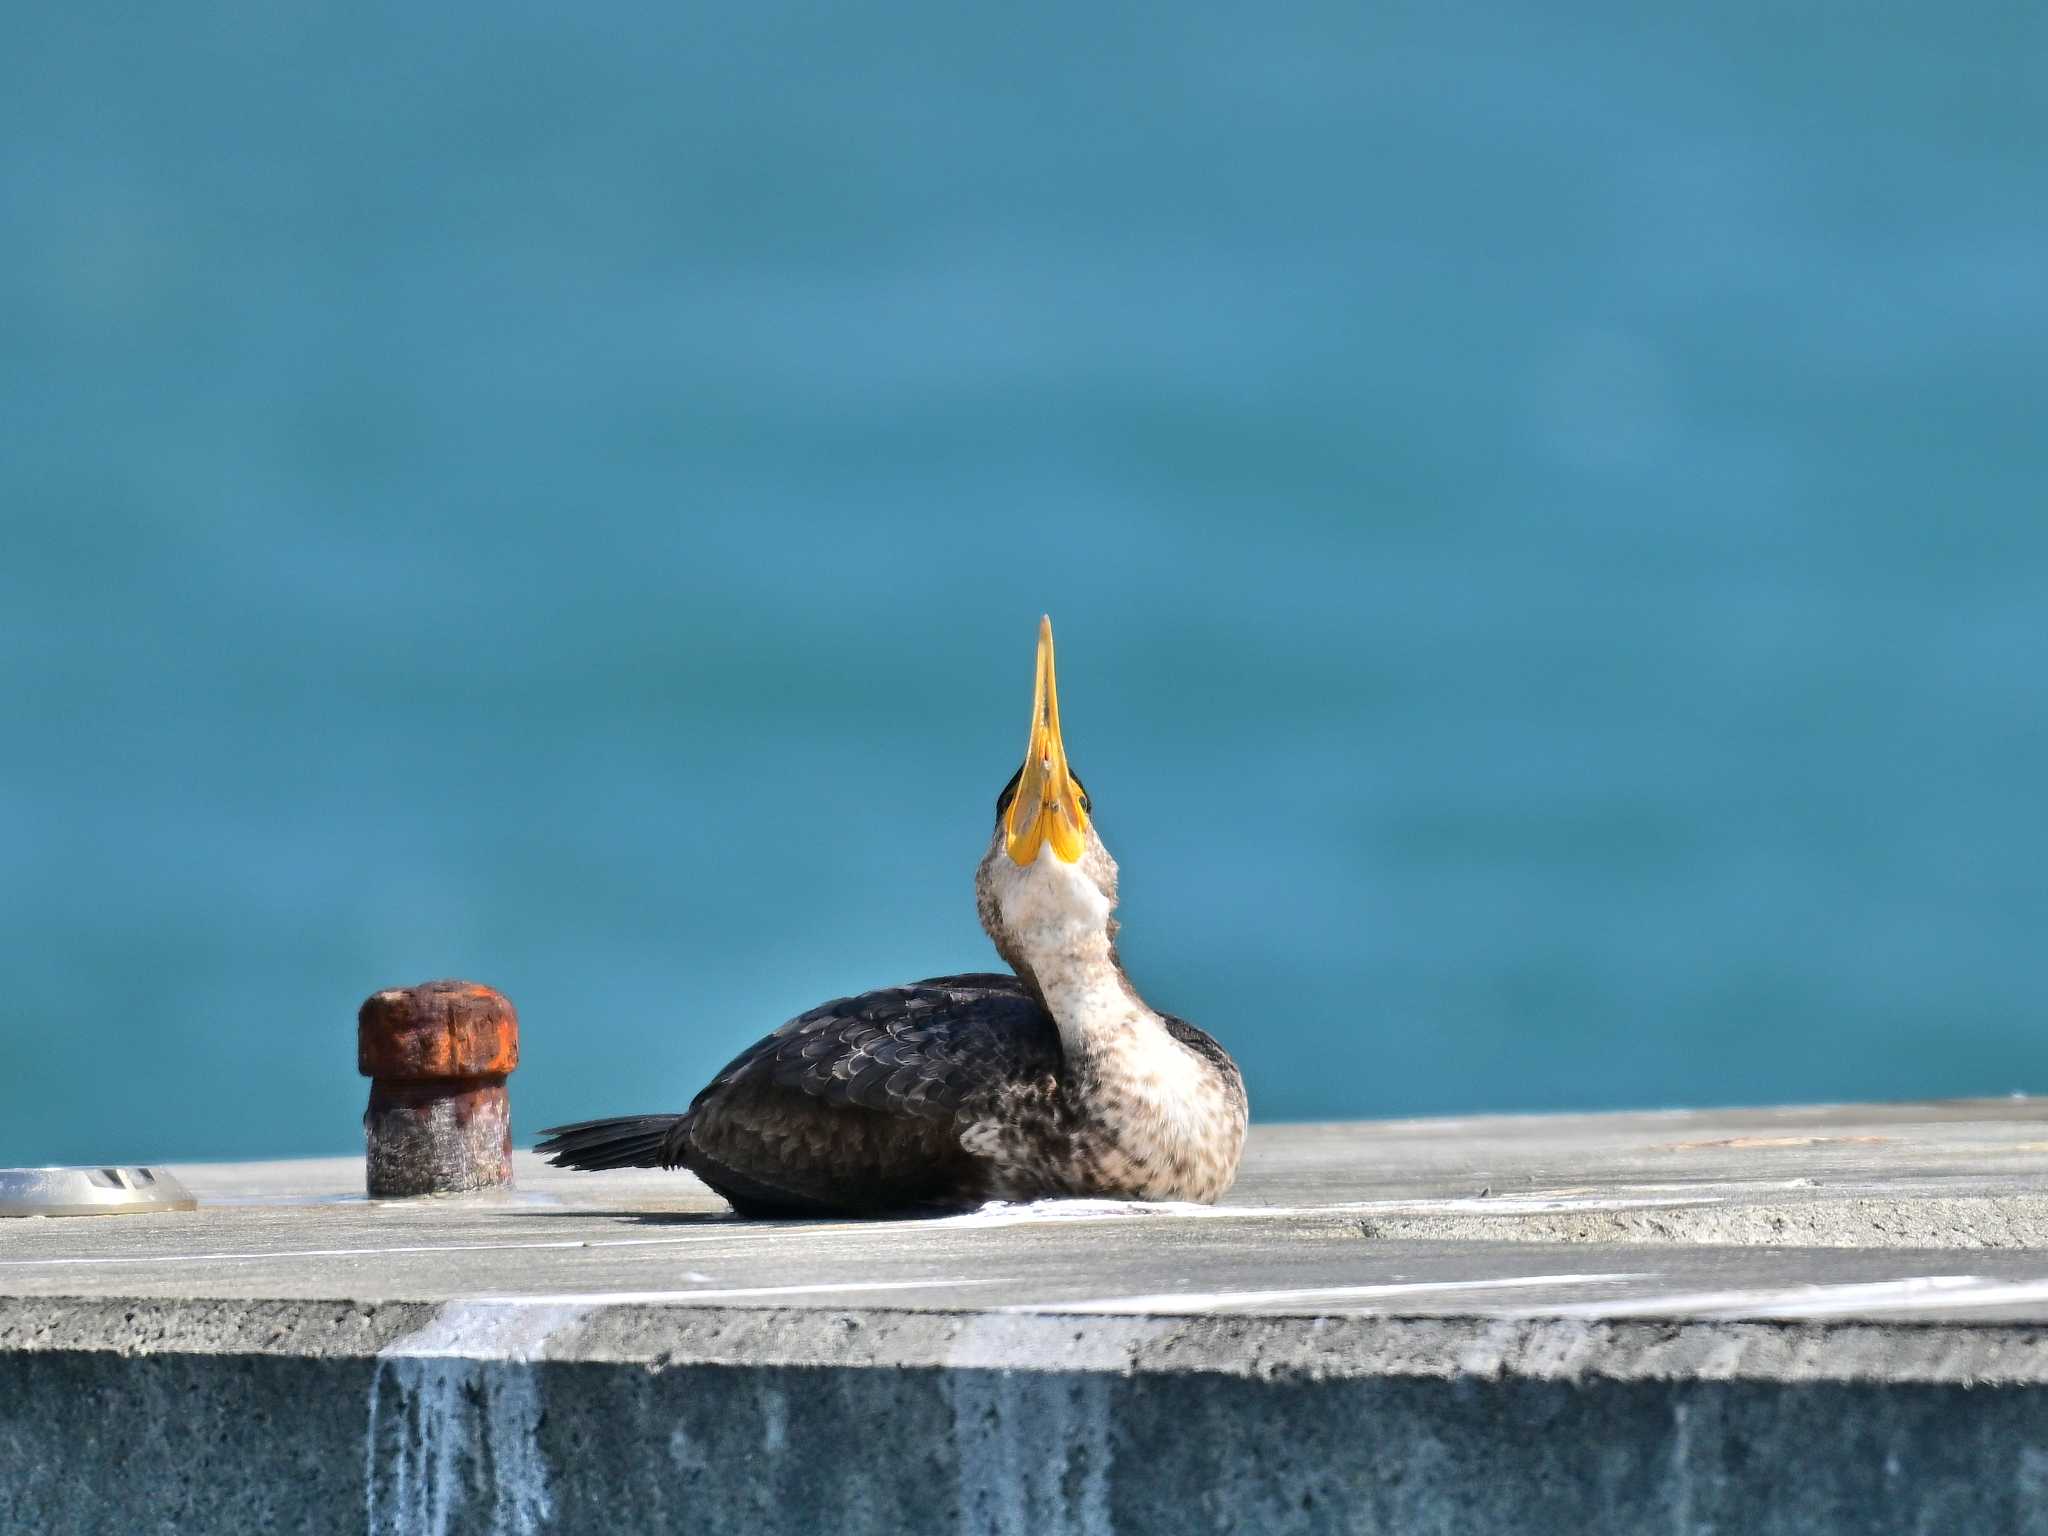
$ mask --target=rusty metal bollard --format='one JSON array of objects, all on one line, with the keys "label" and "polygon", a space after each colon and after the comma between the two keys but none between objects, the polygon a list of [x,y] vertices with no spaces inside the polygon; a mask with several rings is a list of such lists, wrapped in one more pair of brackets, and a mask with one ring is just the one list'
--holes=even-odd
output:
[{"label": "rusty metal bollard", "polygon": [[372,1081],[365,1121],[368,1193],[373,1197],[416,1196],[503,1187],[511,1184],[511,1128],[506,1078],[518,1064],[518,1019],[510,1000],[489,987],[455,979],[375,993],[362,1004],[358,1018],[358,1066]]}]

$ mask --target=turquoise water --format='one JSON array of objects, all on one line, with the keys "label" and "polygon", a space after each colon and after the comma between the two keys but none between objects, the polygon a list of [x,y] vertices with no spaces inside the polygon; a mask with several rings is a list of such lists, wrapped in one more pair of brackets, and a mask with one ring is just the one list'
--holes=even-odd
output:
[{"label": "turquoise water", "polygon": [[1035,617],[1056,618],[1069,744],[1124,873],[1125,957],[1147,994],[1227,1041],[1268,1118],[2043,1090],[2048,869],[2048,446],[2048,171],[2039,130],[2040,7],[1158,7],[812,7],[771,1],[718,14],[678,7],[14,9],[0,78],[0,1162],[337,1152],[358,1137],[352,1011],[371,989],[453,973],[503,987],[525,1018],[518,1124],[679,1104],[745,1039],[830,994],[989,962],[968,881],[1025,735]]}]

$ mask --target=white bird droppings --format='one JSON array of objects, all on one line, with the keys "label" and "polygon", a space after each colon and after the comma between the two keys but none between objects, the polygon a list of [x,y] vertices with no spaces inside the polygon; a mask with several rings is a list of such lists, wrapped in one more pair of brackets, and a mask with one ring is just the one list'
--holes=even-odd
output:
[{"label": "white bird droppings", "polygon": [[538,1442],[541,1406],[535,1362],[550,1336],[587,1313],[585,1305],[525,1306],[459,1301],[446,1304],[426,1326],[387,1345],[379,1354],[370,1385],[366,1442],[366,1529],[373,1536],[446,1536],[456,1515],[473,1498],[489,1502],[489,1530],[496,1536],[537,1536],[554,1511],[547,1466]]},{"label": "white bird droppings", "polygon": [[1164,1325],[1136,1320],[1077,1332],[1061,1320],[1010,1314],[986,1314],[967,1320],[949,1353],[945,1381],[954,1423],[959,1530],[962,1536],[1110,1536],[1113,1445],[1110,1405],[1114,1382],[1130,1370],[1136,1349],[1165,1330]]}]

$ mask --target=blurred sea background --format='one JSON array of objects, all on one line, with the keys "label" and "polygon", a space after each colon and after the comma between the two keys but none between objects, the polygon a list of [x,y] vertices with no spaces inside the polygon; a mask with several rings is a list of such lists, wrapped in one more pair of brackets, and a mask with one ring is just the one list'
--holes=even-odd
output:
[{"label": "blurred sea background", "polygon": [[2048,431],[2048,141],[2040,131],[2048,10],[2014,5],[1430,5],[831,7],[767,0],[743,7],[12,6],[0,82],[0,1162],[278,1156],[359,1146],[353,1010],[372,989],[453,974],[500,986],[521,1008],[520,1141],[551,1120],[681,1105],[741,1044],[827,996],[995,961],[975,922],[969,878],[1026,735],[1035,619],[1055,617],[1069,744],[1124,873],[1124,954],[1146,994],[1228,1042],[1266,1119],[2048,1091]]}]

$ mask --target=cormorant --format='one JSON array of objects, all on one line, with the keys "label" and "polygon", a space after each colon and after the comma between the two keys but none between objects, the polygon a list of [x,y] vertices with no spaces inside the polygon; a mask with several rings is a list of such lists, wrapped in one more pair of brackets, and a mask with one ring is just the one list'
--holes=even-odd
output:
[{"label": "cormorant", "polygon": [[686,1167],[746,1216],[811,1216],[879,1213],[1061,1195],[1214,1202],[1233,1182],[1247,1125],[1247,1101],[1236,1063],[1208,1033],[1145,1004],[1124,972],[1116,948],[1117,866],[1094,828],[1091,798],[1068,764],[1060,726],[1051,624],[1041,619],[1028,755],[997,798],[994,833],[975,875],[980,922],[1013,973],[944,976],[833,1000],[792,1019],[739,1055],[681,1113],[595,1120],[551,1129],[537,1149],[561,1167]]}]

